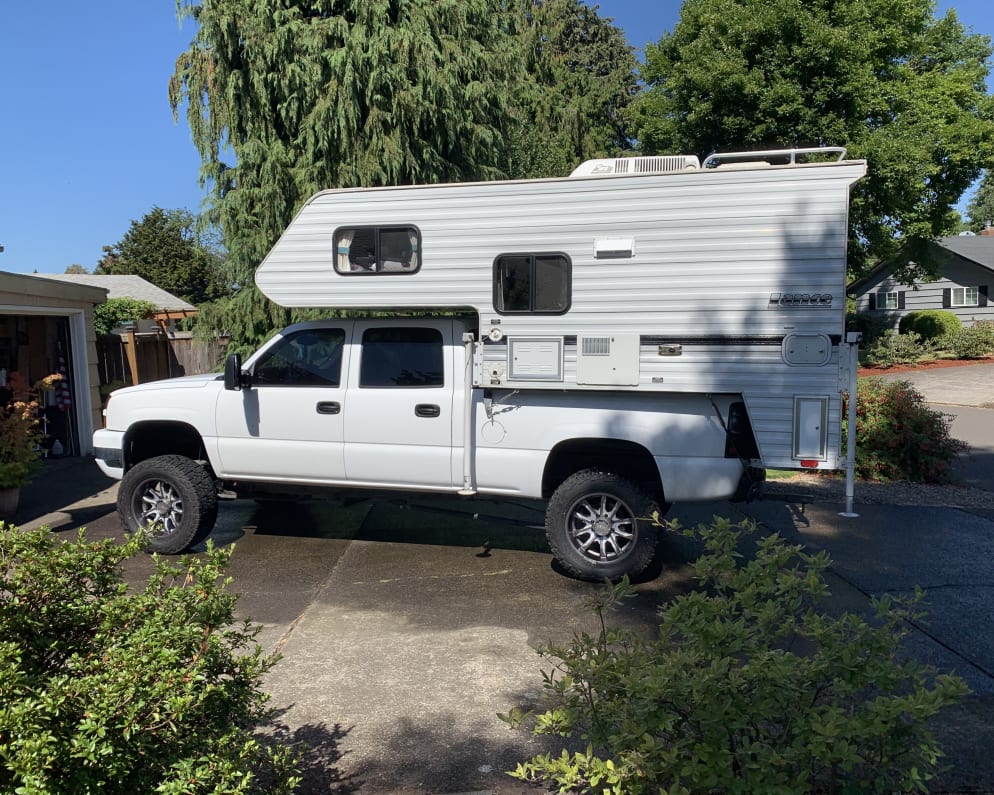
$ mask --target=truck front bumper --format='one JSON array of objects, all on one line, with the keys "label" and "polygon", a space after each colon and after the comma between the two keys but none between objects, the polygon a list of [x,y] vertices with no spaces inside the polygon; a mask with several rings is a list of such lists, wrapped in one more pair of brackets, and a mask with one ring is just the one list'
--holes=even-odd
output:
[{"label": "truck front bumper", "polygon": [[99,429],[93,435],[94,458],[98,466],[105,475],[112,478],[121,479],[124,473],[124,433],[119,431],[112,431],[105,429]]}]

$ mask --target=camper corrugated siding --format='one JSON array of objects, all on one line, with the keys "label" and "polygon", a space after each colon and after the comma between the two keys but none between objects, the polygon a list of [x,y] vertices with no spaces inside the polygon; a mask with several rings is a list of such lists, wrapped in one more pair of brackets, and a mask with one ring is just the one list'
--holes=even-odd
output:
[{"label": "camper corrugated siding", "polygon": [[[644,331],[660,334],[742,334],[781,334],[787,324],[800,331],[811,319],[821,329],[829,312],[842,328],[848,185],[862,174],[862,166],[847,163],[733,171],[692,171],[664,175],[393,188],[319,193],[305,206],[257,272],[257,285],[275,302],[289,306],[379,308],[472,307],[484,318],[498,315],[493,308],[493,265],[498,253],[563,252],[572,262],[572,304],[566,316],[500,316],[505,330],[520,334],[569,333],[581,330]],[[375,277],[340,275],[333,268],[333,232],[340,227],[369,225],[372,219],[383,225],[414,225],[421,231],[423,265],[418,273]],[[783,311],[770,310],[771,293],[832,293],[832,308],[792,309],[786,324]],[[594,241],[600,237],[631,237],[636,250],[630,258],[594,259]]]}]

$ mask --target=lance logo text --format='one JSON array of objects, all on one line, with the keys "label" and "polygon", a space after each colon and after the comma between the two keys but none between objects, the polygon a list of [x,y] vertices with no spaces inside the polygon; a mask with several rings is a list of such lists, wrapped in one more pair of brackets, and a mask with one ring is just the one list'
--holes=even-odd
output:
[{"label": "lance logo text", "polygon": [[833,295],[829,293],[771,293],[769,303],[771,307],[776,306],[789,307],[831,308],[833,300]]}]

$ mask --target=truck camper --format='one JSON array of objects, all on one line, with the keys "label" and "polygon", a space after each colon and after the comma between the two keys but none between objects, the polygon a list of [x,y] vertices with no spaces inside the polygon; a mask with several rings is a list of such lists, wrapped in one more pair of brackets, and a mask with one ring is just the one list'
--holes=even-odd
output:
[{"label": "truck camper", "polygon": [[211,531],[221,490],[248,495],[274,487],[413,491],[546,499],[546,532],[553,552],[565,570],[582,578],[616,577],[642,571],[654,556],[656,536],[651,518],[674,502],[748,498],[760,492],[766,468],[840,469],[842,394],[850,388],[849,344],[844,338],[847,223],[850,186],[866,173],[865,161],[848,160],[840,147],[718,154],[702,162],[689,155],[588,161],[566,178],[322,191],[304,205],[255,273],[257,286],[281,306],[353,310],[347,319],[316,321],[284,329],[245,362],[230,357],[224,376],[167,381],[116,391],[94,444],[103,471],[123,479],[118,507],[129,529],[152,525],[157,549],[179,551]]}]

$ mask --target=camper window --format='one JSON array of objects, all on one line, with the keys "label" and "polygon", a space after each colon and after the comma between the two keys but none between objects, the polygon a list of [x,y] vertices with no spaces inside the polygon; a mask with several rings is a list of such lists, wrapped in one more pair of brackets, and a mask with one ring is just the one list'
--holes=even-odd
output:
[{"label": "camper window", "polygon": [[382,273],[414,273],[420,268],[420,233],[416,227],[351,227],[337,229],[334,236],[335,268],[337,272],[347,275]]},{"label": "camper window", "polygon": [[570,308],[571,262],[565,254],[544,254],[508,254],[498,257],[494,266],[494,305],[497,311],[507,314],[563,314]]}]

